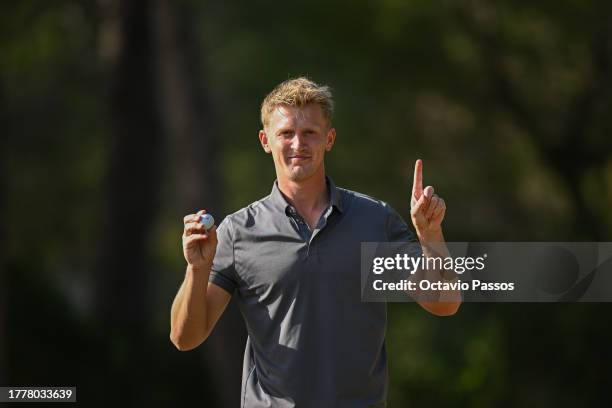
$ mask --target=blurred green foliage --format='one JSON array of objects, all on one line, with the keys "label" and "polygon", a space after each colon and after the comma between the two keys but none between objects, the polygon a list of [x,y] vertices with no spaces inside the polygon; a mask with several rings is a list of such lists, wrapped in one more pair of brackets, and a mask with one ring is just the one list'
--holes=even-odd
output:
[{"label": "blurred green foliage", "polygon": [[[448,241],[608,241],[612,231],[612,197],[611,110],[612,6],[604,1],[524,2],[363,0],[330,2],[315,0],[307,2],[175,2],[179,27],[192,33],[190,46],[201,62],[195,69],[196,85],[213,105],[214,134],[219,149],[201,155],[214,154],[223,186],[223,213],[232,212],[269,193],[274,177],[273,160],[262,151],[257,138],[260,100],[279,81],[302,74],[332,86],[337,106],[334,122],[339,137],[325,164],[336,184],[389,201],[407,220],[414,159],[424,159],[424,178],[447,202],[445,233]],[[153,235],[145,240],[152,261],[150,314],[143,317],[151,329],[141,356],[116,351],[117,362],[95,358],[98,348],[122,349],[121,338],[95,322],[92,285],[108,198],[106,180],[111,155],[113,60],[104,55],[105,44],[119,42],[102,28],[118,16],[103,12],[111,2],[64,0],[50,3],[33,1],[5,2],[0,6],[0,77],[2,224],[1,228],[6,324],[2,329],[6,386],[65,382],[82,386],[81,400],[102,405],[115,400],[96,388],[95,384],[130,386],[140,380],[139,387],[123,394],[131,403],[211,401],[205,383],[216,375],[192,355],[175,353],[167,341],[169,308],[184,268],[180,245],[183,215],[194,210],[177,205],[175,158],[169,155],[159,163],[161,199]],[[437,319],[413,305],[393,304],[389,306],[390,406],[588,406],[605,402],[612,332],[606,323],[607,304],[466,304],[453,318]],[[145,10],[158,8],[160,2],[129,2]],[[237,393],[238,383],[216,391]]]}]

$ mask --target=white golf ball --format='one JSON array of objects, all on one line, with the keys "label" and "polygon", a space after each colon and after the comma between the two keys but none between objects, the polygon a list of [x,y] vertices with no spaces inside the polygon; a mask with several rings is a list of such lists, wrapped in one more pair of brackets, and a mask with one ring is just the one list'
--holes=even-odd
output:
[{"label": "white golf ball", "polygon": [[200,216],[199,221],[205,228],[207,230],[208,230],[213,227],[213,226],[215,222],[213,216],[207,213]]}]

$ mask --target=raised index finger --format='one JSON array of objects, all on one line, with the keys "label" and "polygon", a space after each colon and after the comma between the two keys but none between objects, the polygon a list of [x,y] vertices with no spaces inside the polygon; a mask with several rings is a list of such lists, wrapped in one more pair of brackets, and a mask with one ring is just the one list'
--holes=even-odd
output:
[{"label": "raised index finger", "polygon": [[421,159],[418,159],[415,163],[413,186],[412,190],[413,196],[417,199],[419,199],[423,192],[422,171],[423,164]]}]

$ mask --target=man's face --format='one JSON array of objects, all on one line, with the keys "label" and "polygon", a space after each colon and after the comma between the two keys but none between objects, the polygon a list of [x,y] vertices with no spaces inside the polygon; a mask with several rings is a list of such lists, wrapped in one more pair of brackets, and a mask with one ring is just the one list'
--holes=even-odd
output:
[{"label": "man's face", "polygon": [[260,132],[259,136],[262,146],[266,152],[272,154],[278,179],[284,178],[296,182],[303,181],[320,172],[324,173],[324,154],[332,148],[335,138],[335,129],[330,128],[320,106],[316,104],[310,104],[303,107],[297,107],[281,105],[274,110],[265,129]]}]

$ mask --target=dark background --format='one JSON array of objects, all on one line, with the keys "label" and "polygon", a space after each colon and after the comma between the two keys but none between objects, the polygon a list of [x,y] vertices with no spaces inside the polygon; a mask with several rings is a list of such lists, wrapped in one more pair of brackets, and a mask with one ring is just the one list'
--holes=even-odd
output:
[{"label": "dark background", "polygon": [[[337,144],[327,159],[327,170],[337,184],[387,201],[407,219],[414,160],[424,159],[424,178],[446,201],[445,235],[449,241],[611,241],[612,223],[612,119],[612,4],[608,1],[440,1],[418,0],[272,2],[156,1],[117,0],[44,2],[25,0],[0,4],[0,359],[0,386],[76,385],[80,403],[95,406],[162,404],[237,408],[245,333],[241,317],[232,303],[211,338],[192,352],[178,352],[169,341],[169,311],[186,268],[181,248],[182,216],[205,207],[220,220],[226,215],[269,193],[274,177],[272,158],[262,152],[257,139],[260,101],[278,82],[301,74],[332,86],[335,95]],[[436,318],[413,304],[389,304],[388,341],[390,372],[389,407],[601,406],[609,399],[612,330],[609,304],[465,304],[454,318]]]}]

